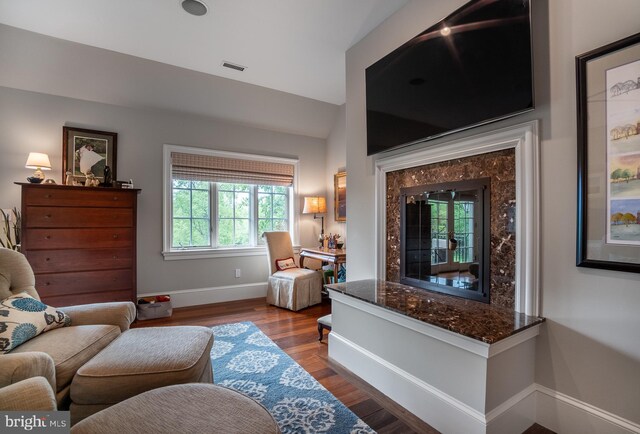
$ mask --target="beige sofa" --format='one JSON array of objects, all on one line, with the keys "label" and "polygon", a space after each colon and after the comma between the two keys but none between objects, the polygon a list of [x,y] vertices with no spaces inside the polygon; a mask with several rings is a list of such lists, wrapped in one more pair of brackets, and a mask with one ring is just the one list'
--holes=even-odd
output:
[{"label": "beige sofa", "polygon": [[[19,396],[14,393],[17,389],[26,393],[24,403],[28,405],[20,409],[30,409],[32,405],[37,407],[41,405],[40,400],[31,401],[29,391],[33,388],[42,389],[42,381],[47,381],[54,394],[58,410],[67,409],[69,405],[70,384],[78,369],[90,360],[129,327],[135,318],[135,305],[130,302],[119,302],[82,305],[60,308],[71,318],[72,326],[55,329],[42,334],[21,345],[9,353],[0,356],[0,388],[9,388],[9,390],[0,389],[0,402],[5,402],[1,395],[10,391],[12,396]],[[29,263],[23,255],[12,250],[0,248],[0,300],[25,291],[34,298],[39,299],[35,286],[35,278]],[[32,377],[42,377],[37,380]],[[21,380],[30,380],[25,383]]]}]

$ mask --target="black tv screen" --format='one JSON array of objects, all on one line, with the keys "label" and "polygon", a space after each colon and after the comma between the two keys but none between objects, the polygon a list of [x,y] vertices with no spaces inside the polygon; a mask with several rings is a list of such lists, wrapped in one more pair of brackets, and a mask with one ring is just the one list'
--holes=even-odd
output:
[{"label": "black tv screen", "polygon": [[366,69],[367,141],[367,155],[372,155],[386,150],[427,140],[531,110],[534,106],[532,68],[531,28],[529,0],[473,0]]}]

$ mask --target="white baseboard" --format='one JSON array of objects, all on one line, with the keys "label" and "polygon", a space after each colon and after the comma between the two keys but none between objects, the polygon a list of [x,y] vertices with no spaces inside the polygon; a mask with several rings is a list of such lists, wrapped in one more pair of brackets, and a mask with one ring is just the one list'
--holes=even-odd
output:
[{"label": "white baseboard", "polygon": [[493,434],[506,434],[521,433],[527,429],[535,422],[536,414],[536,383],[531,385],[486,414],[487,427],[486,432]]},{"label": "white baseboard", "polygon": [[267,287],[267,282],[253,283],[205,288],[188,289],[165,292],[138,294],[138,297],[143,297],[159,295],[171,295],[172,305],[175,308],[216,303],[255,298],[266,297]]},{"label": "white baseboard", "polygon": [[536,422],[541,425],[558,433],[567,434],[619,434],[640,433],[640,425],[575,398],[541,385],[536,385],[537,394],[536,401],[537,411]]}]

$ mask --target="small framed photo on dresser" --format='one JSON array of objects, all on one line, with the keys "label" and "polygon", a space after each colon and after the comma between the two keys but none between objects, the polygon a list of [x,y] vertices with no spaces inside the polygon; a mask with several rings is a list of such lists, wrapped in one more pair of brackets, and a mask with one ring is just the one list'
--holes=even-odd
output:
[{"label": "small framed photo on dresser", "polygon": [[578,266],[640,273],[640,37],[639,33],[576,57],[577,90],[578,186],[577,263]]},{"label": "small framed photo on dresser", "polygon": [[105,174],[105,167],[110,167],[111,179],[117,179],[117,133],[102,131],[70,127],[65,126],[63,129],[63,160],[62,179],[66,179],[66,172],[70,170],[76,181],[84,182],[88,173],[92,173],[100,182],[104,182]]}]

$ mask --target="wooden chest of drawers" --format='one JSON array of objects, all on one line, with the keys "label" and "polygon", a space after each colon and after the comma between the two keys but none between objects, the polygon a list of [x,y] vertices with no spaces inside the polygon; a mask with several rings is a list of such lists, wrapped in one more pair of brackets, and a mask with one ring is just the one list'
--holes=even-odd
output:
[{"label": "wooden chest of drawers", "polygon": [[58,307],[71,305],[115,301],[136,301],[136,210],[138,190],[43,185],[20,183],[22,187],[22,250],[32,267],[36,277],[36,288],[44,303]]}]

